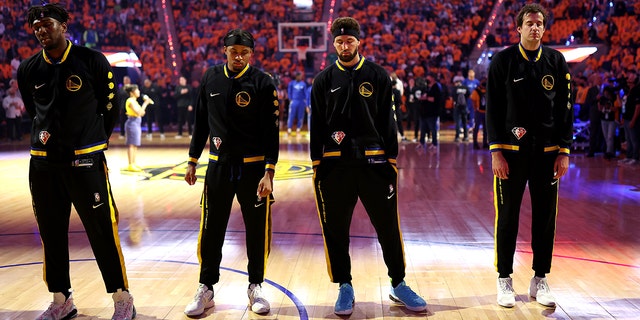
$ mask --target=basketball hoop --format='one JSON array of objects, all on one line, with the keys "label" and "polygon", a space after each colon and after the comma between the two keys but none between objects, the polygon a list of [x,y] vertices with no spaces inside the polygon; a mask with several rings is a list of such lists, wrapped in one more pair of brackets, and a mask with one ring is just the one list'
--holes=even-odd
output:
[{"label": "basketball hoop", "polygon": [[306,60],[306,53],[309,47],[307,46],[299,46],[297,47],[296,48],[298,61],[301,62],[305,60]]}]

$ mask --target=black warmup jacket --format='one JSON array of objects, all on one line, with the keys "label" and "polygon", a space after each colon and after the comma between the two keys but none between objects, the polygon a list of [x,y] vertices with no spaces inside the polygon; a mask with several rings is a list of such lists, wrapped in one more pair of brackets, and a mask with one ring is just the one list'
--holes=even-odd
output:
[{"label": "black warmup jacket", "polygon": [[118,116],[119,109],[113,72],[107,59],[102,53],[83,46],[76,46],[67,40],[68,46],[60,62],[53,62],[46,54],[44,50],[23,61],[19,67],[17,75],[18,84],[27,111],[33,117],[31,136],[31,157],[44,158],[51,162],[69,162],[83,155],[104,151]]},{"label": "black warmup jacket", "polygon": [[509,47],[493,56],[488,72],[486,121],[491,151],[519,151],[532,149],[569,154],[573,138],[573,100],[571,96],[570,77],[568,66],[563,56],[559,51],[542,45],[530,59],[520,44]]},{"label": "black warmup jacket", "polygon": [[380,66],[361,57],[360,63],[351,68],[346,68],[337,61],[319,73],[314,80],[311,95],[311,121],[310,154],[314,168],[324,159],[337,159],[351,161],[378,161],[382,159],[395,165],[398,152],[397,127],[393,102],[391,81],[387,71]]},{"label": "black warmup jacket", "polygon": [[265,161],[265,170],[274,170],[278,159],[279,151],[279,105],[275,84],[271,76],[249,65],[242,71],[234,76],[229,73],[225,63],[209,68],[203,76],[197,99],[195,103],[195,125],[189,151],[189,163],[196,165],[209,137],[211,138],[209,161],[233,164],[238,164]]}]

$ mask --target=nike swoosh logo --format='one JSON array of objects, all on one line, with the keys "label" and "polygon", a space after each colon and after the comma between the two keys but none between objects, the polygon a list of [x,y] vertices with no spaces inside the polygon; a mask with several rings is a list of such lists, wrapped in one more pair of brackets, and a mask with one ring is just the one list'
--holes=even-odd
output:
[{"label": "nike swoosh logo", "polygon": [[257,208],[265,204],[263,203],[265,202],[260,202],[262,203],[257,203],[253,206]]},{"label": "nike swoosh logo", "polygon": [[45,84],[44,82],[43,84],[37,85],[35,85],[35,90],[37,90],[44,86]]},{"label": "nike swoosh logo", "polygon": [[558,183],[558,180],[553,180],[555,181],[551,182],[551,185],[554,185]]},{"label": "nike swoosh logo", "polygon": [[100,203],[96,205],[93,205],[93,209],[95,209],[99,207],[105,203]]},{"label": "nike swoosh logo", "polygon": [[389,195],[388,194],[387,199],[391,199],[395,194],[396,193],[393,193]]},{"label": "nike swoosh logo", "polygon": [[520,78],[518,79],[514,79],[513,82],[516,83],[520,81],[524,80],[524,78]]},{"label": "nike swoosh logo", "polygon": [[210,96],[213,97],[220,95],[220,93],[210,93]]},{"label": "nike swoosh logo", "polygon": [[333,93],[340,89],[342,87],[336,87],[338,88],[333,88],[329,91],[331,91],[331,93]]}]

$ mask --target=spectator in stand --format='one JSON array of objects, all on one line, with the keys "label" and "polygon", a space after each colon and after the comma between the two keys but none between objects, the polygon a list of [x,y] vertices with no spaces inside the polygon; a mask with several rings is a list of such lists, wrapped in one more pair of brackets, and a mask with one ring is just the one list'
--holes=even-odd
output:
[{"label": "spectator in stand", "polygon": [[85,46],[91,48],[96,48],[98,44],[98,41],[99,37],[97,32],[95,28],[95,21],[91,19],[89,26],[83,33],[82,38]]},{"label": "spectator in stand", "polygon": [[575,83],[574,87],[575,91],[575,105],[579,111],[577,117],[581,121],[587,121],[589,118],[589,112],[588,108],[585,104],[589,87],[587,86],[587,82],[586,77],[582,76],[577,76],[575,79]]},{"label": "spectator in stand", "polygon": [[5,110],[5,117],[7,125],[8,134],[9,140],[22,140],[22,129],[21,124],[22,120],[22,116],[25,111],[24,104],[22,100],[17,94],[17,90],[11,86],[7,91],[7,96],[4,98],[2,103]]}]

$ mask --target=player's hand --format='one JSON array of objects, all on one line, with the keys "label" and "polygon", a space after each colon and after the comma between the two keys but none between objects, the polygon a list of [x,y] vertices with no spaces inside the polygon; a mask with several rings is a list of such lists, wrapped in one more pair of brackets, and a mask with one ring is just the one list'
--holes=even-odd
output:
[{"label": "player's hand", "polygon": [[495,176],[502,180],[508,179],[509,172],[509,168],[508,164],[501,151],[491,152],[492,160],[492,171]]},{"label": "player's hand", "polygon": [[266,172],[265,170],[265,174],[263,177],[260,181],[257,190],[257,196],[260,197],[266,197],[272,193],[273,191],[273,180],[274,172],[271,170],[267,170]]},{"label": "player's hand", "polygon": [[568,171],[569,167],[569,156],[565,154],[561,154],[556,157],[556,159],[554,165],[554,179],[558,179],[565,175]]},{"label": "player's hand", "polygon": [[190,185],[194,185],[197,179],[196,174],[196,166],[191,164],[188,164],[187,167],[185,174],[185,181]]}]

